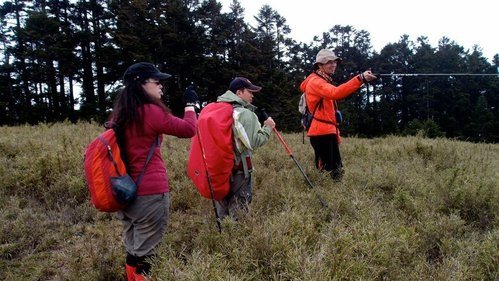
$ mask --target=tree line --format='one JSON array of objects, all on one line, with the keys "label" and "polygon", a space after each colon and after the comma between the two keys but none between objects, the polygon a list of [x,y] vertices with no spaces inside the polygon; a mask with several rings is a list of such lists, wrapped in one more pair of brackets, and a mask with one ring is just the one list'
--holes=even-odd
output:
[{"label": "tree line", "polygon": [[[323,48],[331,48],[344,59],[333,79],[339,84],[368,67],[376,73],[457,73],[496,74],[499,66],[499,54],[494,55],[492,64],[485,58],[478,45],[468,50],[449,38],[442,37],[436,47],[429,44],[427,37],[421,36],[414,41],[402,34],[398,42],[386,44],[379,53],[373,50],[368,32],[349,26],[334,25],[328,30],[318,34],[308,43],[298,42],[290,37],[291,30],[282,16],[269,5],[262,6],[255,17],[255,24],[251,25],[244,20],[244,9],[237,0],[232,1],[229,12],[222,12],[222,5],[215,0],[136,0],[132,1],[112,0],[48,0],[26,1],[4,1],[0,8],[0,125],[32,124],[46,122],[93,120],[101,122],[108,117],[114,97],[122,86],[121,77],[126,67],[137,61],[148,61],[174,76],[165,82],[164,102],[176,113],[182,113],[182,93],[188,85],[194,84],[202,101],[211,102],[226,90],[231,79],[236,76],[245,76],[264,88],[254,103],[273,116],[282,131],[301,131],[297,106],[300,95],[299,84],[310,71],[317,52]],[[344,115],[343,132],[348,135],[371,137],[392,134],[413,134],[422,130],[429,136],[443,136],[468,140],[497,142],[499,138],[499,78],[495,76],[463,76],[453,75],[431,76],[413,76],[394,75],[385,76],[338,104]]]}]

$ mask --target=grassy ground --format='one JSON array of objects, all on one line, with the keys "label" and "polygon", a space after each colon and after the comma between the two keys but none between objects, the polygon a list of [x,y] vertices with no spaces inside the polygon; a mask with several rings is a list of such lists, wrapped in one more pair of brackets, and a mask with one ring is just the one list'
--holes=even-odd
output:
[{"label": "grassy ground", "polygon": [[[273,137],[269,144],[256,151],[254,200],[250,214],[238,222],[224,220],[221,235],[217,232],[211,202],[199,196],[185,174],[189,141],[167,136],[163,145],[163,155],[169,171],[172,204],[168,233],[154,263],[153,277],[158,280],[499,280],[499,144],[475,144],[444,139],[426,139],[422,137],[389,137],[373,139],[346,138],[341,147],[346,173],[342,183],[333,183],[328,176],[313,170],[311,146],[303,143],[301,134],[282,134],[295,156],[316,187],[311,190],[277,138]],[[114,215],[97,212],[91,205],[83,176],[82,165],[84,147],[103,129],[97,125],[81,123],[77,125],[62,124],[0,128],[0,280],[124,280],[124,249],[121,242],[121,225]],[[328,209],[321,206],[318,195],[329,203]]]}]

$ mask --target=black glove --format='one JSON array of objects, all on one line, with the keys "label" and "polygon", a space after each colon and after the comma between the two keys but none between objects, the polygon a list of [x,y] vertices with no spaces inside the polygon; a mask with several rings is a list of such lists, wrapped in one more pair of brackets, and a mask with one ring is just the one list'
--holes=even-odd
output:
[{"label": "black glove", "polygon": [[267,113],[265,108],[257,108],[255,112],[258,118],[260,123],[262,123],[269,118],[269,115]]},{"label": "black glove", "polygon": [[184,98],[185,106],[198,106],[199,102],[199,99],[197,94],[195,90],[194,91],[194,86],[190,85],[192,86],[187,87],[184,93],[183,100]]}]

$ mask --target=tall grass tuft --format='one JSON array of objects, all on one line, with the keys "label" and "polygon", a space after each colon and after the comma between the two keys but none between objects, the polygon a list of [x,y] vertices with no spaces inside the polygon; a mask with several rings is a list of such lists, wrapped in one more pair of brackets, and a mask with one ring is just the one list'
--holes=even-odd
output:
[{"label": "tall grass tuft", "polygon": [[[186,175],[186,162],[190,141],[165,136],[163,151],[171,187],[171,215],[167,234],[154,261],[153,276],[155,280],[446,280],[499,280],[499,146],[495,144],[476,144],[439,138],[389,136],[375,139],[347,138],[341,146],[346,173],[342,182],[333,182],[328,175],[317,171],[313,165],[313,152],[308,142],[302,144],[301,134],[283,134],[295,157],[313,183],[313,189],[308,186],[295,164],[275,137],[255,153],[254,195],[249,214],[237,221],[223,220],[221,234],[217,230],[211,201],[200,197]],[[97,212],[91,204],[83,175],[83,153],[87,144],[104,129],[95,123],[61,123],[34,126],[0,127],[0,280],[125,280],[124,269],[125,251],[121,241],[121,225],[114,215]],[[319,197],[328,202],[327,209],[320,204]]]}]

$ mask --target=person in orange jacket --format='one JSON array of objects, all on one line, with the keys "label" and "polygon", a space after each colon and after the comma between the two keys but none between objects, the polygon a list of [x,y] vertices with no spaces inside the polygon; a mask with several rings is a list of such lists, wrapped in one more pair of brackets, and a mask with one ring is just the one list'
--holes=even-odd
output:
[{"label": "person in orange jacket", "polygon": [[338,86],[333,85],[331,77],[341,60],[333,51],[326,49],[322,49],[317,54],[312,73],[301,83],[300,88],[305,95],[308,109],[314,115],[309,129],[307,133],[315,153],[315,164],[318,169],[328,171],[334,180],[340,181],[343,175],[343,168],[339,148],[339,144],[341,141],[340,132],[338,127],[340,116],[337,112],[337,106],[336,101],[347,97],[356,91],[364,84],[377,78],[371,71],[367,70]]}]

